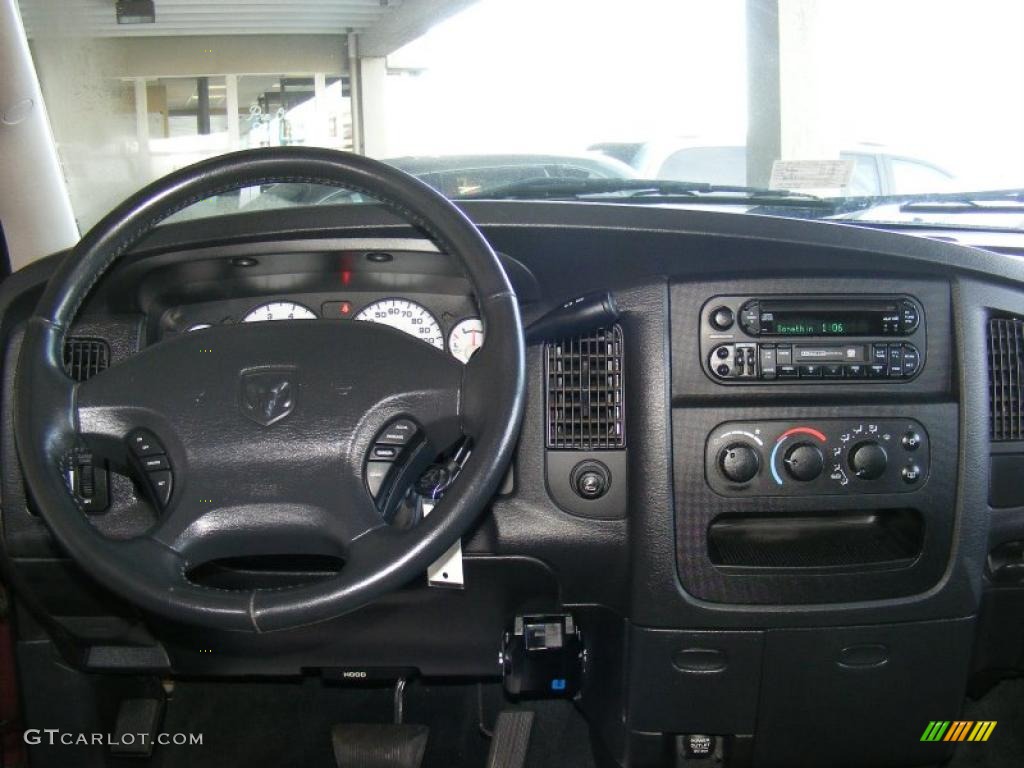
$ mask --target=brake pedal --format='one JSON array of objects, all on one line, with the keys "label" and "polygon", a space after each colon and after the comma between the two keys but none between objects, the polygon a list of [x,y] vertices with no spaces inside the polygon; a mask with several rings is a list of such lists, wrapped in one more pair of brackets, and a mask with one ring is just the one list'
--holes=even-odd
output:
[{"label": "brake pedal", "polygon": [[337,724],[332,729],[333,750],[338,768],[420,768],[424,755],[430,728],[420,725],[376,724]]},{"label": "brake pedal", "polygon": [[534,717],[533,711],[513,710],[504,710],[499,714],[493,730],[491,745],[487,761],[487,768],[524,768]]}]

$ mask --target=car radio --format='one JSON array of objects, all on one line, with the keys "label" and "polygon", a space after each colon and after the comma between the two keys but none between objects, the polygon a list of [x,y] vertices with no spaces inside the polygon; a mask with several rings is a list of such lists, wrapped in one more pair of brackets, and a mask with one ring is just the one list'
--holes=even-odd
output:
[{"label": "car radio", "polygon": [[701,314],[701,352],[704,368],[710,377],[722,383],[851,381],[908,380],[918,375],[924,366],[924,317],[919,301],[909,296],[830,296],[714,297],[704,304]]}]

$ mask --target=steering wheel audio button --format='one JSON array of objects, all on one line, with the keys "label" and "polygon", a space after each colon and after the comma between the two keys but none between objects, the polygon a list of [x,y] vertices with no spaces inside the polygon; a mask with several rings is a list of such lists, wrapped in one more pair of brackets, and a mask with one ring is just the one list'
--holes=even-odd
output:
[{"label": "steering wheel audio button", "polygon": [[131,451],[137,457],[144,457],[153,455],[164,454],[165,450],[158,439],[152,433],[147,430],[141,429],[136,429],[128,436],[128,444]]}]

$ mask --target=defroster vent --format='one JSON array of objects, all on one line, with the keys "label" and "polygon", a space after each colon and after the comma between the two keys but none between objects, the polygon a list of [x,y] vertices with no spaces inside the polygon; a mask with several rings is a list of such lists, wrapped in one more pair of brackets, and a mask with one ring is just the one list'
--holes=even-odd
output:
[{"label": "defroster vent", "polygon": [[989,323],[989,374],[991,418],[991,439],[995,442],[1024,440],[1024,320],[1017,318],[992,318]]},{"label": "defroster vent", "polygon": [[623,334],[619,325],[584,336],[567,338],[545,344],[545,361],[547,421],[547,447],[551,449],[616,449],[625,447],[625,414],[623,364],[624,359]]},{"label": "defroster vent", "polygon": [[75,337],[71,337],[65,340],[63,358],[65,371],[69,377],[78,382],[82,382],[110,367],[110,352],[109,345],[101,339]]}]

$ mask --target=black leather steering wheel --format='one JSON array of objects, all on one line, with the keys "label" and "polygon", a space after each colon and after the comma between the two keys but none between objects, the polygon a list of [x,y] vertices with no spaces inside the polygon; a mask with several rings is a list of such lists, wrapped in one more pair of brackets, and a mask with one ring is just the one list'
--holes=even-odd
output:
[{"label": "black leather steering wheel", "polygon": [[[71,557],[102,584],[144,610],[175,621],[228,630],[264,632],[301,626],[343,615],[413,580],[464,534],[494,494],[511,457],[523,414],[525,350],[516,296],[497,257],[476,227],[446,198],[409,175],[366,157],[322,149],[281,148],[243,151],[205,161],[169,175],[138,192],[98,223],[58,268],[27,325],[15,380],[15,434],[24,477],[45,521]],[[423,231],[444,251],[459,259],[473,287],[486,331],[486,342],[466,366],[411,336],[383,325],[346,321],[302,321],[223,325],[157,343],[81,384],[66,377],[62,363],[65,335],[87,295],[112,264],[164,218],[206,197],[243,187],[274,182],[302,182],[337,186],[368,194]],[[161,439],[175,474],[170,502],[148,533],[125,541],[102,536],[68,492],[68,458],[84,445],[97,454],[127,461],[127,436],[141,428]],[[406,529],[387,524],[363,480],[364,466],[377,434],[397,419],[410,419],[429,445],[444,446],[462,434],[472,439],[472,452],[459,477],[429,517]],[[344,559],[344,568],[330,579],[283,589],[226,590],[193,583],[188,572],[198,562],[250,554],[331,554]],[[247,417],[247,381],[264,374],[288,386],[288,413],[267,427]]]}]

